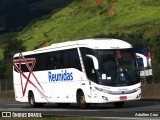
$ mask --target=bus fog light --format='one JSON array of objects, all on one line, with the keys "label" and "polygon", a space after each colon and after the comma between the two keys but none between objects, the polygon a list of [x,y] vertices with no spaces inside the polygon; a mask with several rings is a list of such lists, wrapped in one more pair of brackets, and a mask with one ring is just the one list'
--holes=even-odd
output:
[{"label": "bus fog light", "polygon": [[141,94],[139,94],[138,96],[137,94],[137,99],[141,97]]},{"label": "bus fog light", "polygon": [[108,98],[104,96],[102,96],[103,99],[108,101]]}]

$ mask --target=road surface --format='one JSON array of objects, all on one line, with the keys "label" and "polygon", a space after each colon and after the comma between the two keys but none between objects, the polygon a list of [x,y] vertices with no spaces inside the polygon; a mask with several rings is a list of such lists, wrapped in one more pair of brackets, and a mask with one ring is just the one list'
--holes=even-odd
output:
[{"label": "road surface", "polygon": [[[7,114],[10,115],[12,117],[26,117],[30,116],[30,112],[32,117],[54,116],[70,116],[87,117],[91,117],[96,118],[94,117],[101,118],[113,118],[118,117],[122,118],[123,117],[127,119],[129,118],[144,119],[152,119],[152,118],[156,119],[160,119],[160,101],[144,101],[140,100],[142,101],[127,101],[124,106],[123,108],[116,108],[111,104],[100,104],[92,105],[90,108],[86,109],[82,109],[77,106],[77,104],[72,104],[68,107],[59,107],[55,104],[48,104],[43,107],[39,108],[30,108],[28,103],[8,102],[0,102],[0,109],[1,115],[5,117],[7,112],[12,114]],[[33,116],[32,115],[33,112]]]}]

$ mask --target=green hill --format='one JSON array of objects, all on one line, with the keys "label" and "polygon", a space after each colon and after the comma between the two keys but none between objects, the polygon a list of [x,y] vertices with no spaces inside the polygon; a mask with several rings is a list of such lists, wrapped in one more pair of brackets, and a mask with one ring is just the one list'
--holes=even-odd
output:
[{"label": "green hill", "polygon": [[[107,35],[110,33],[114,33],[119,32],[117,33],[134,34],[141,34],[145,37],[154,37],[160,34],[159,32],[160,28],[160,1],[154,0],[133,0],[129,1],[125,0],[96,0],[81,0],[75,0],[70,4],[59,11],[55,13],[53,12],[50,16],[42,18],[34,22],[27,27],[19,34],[17,38],[23,41],[24,45],[25,45],[27,50],[30,50],[51,44],[57,42],[87,38],[90,38],[101,35]],[[99,2],[104,1],[101,3]]]},{"label": "green hill", "polygon": [[70,0],[34,0],[1,0],[0,3],[0,34],[3,33],[9,32],[22,30],[22,28],[23,28],[29,24],[30,22],[36,18],[43,17],[41,16],[46,15],[50,13],[55,9],[62,8],[69,4],[72,1]]},{"label": "green hill", "polygon": [[[105,37],[109,37],[122,39],[127,41],[133,44],[147,44],[151,49],[151,53],[152,61],[158,62],[160,63],[160,7],[160,1],[156,0],[67,0],[70,2],[65,2],[66,0],[34,0],[34,3],[29,5],[25,11],[28,13],[28,11],[32,11],[36,14],[42,11],[42,13],[48,9],[49,9],[53,12],[47,15],[41,14],[42,17],[34,17],[32,20],[34,21],[24,22],[28,24],[21,32],[12,33],[0,34],[0,52],[5,53],[4,59],[1,64],[0,70],[4,72],[0,77],[8,77],[12,78],[12,61],[10,56],[13,56],[14,53],[25,49],[25,51],[31,50],[53,44],[53,43],[71,40],[84,39],[82,38]],[[11,16],[8,18],[17,18],[18,13],[13,11]],[[19,14],[23,14],[23,18],[27,18],[27,13],[26,15],[22,8]],[[4,22],[6,17],[0,16],[0,23]],[[8,19],[11,26],[13,22],[12,19]],[[20,0],[23,1],[33,1],[31,0]],[[2,54],[0,54],[0,58],[3,58]],[[3,27],[3,24],[0,24],[0,27]],[[25,26],[25,24],[19,26],[21,27]],[[6,47],[2,47],[5,43]],[[19,25],[18,22],[14,24]],[[17,36],[14,38],[15,34]],[[17,28],[18,26],[14,27]],[[21,1],[17,0],[15,1]]]},{"label": "green hill", "polygon": [[61,9],[62,9],[72,2],[72,0],[32,0],[1,0],[0,3],[0,60],[2,60],[4,56],[3,57],[3,52],[5,48],[6,45],[13,39],[14,39],[18,32],[20,31],[29,24],[32,22],[30,21],[36,21],[37,18],[43,17],[47,15],[52,12],[56,12]]}]

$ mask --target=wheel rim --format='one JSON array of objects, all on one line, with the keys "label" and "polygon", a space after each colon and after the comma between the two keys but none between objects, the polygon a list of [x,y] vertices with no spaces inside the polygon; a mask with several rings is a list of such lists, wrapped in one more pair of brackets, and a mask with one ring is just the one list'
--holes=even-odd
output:
[{"label": "wheel rim", "polygon": [[34,103],[34,96],[32,95],[30,99],[30,103],[33,107]]},{"label": "wheel rim", "polygon": [[84,96],[80,96],[80,104],[82,105],[86,103],[85,101],[85,97]]}]

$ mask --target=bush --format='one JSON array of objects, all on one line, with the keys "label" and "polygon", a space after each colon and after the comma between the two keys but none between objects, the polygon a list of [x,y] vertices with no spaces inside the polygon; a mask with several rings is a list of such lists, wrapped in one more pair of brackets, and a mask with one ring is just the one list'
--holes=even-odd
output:
[{"label": "bush", "polygon": [[159,76],[160,70],[160,64],[152,64],[152,65],[153,79],[154,83],[160,83],[160,74]]}]

